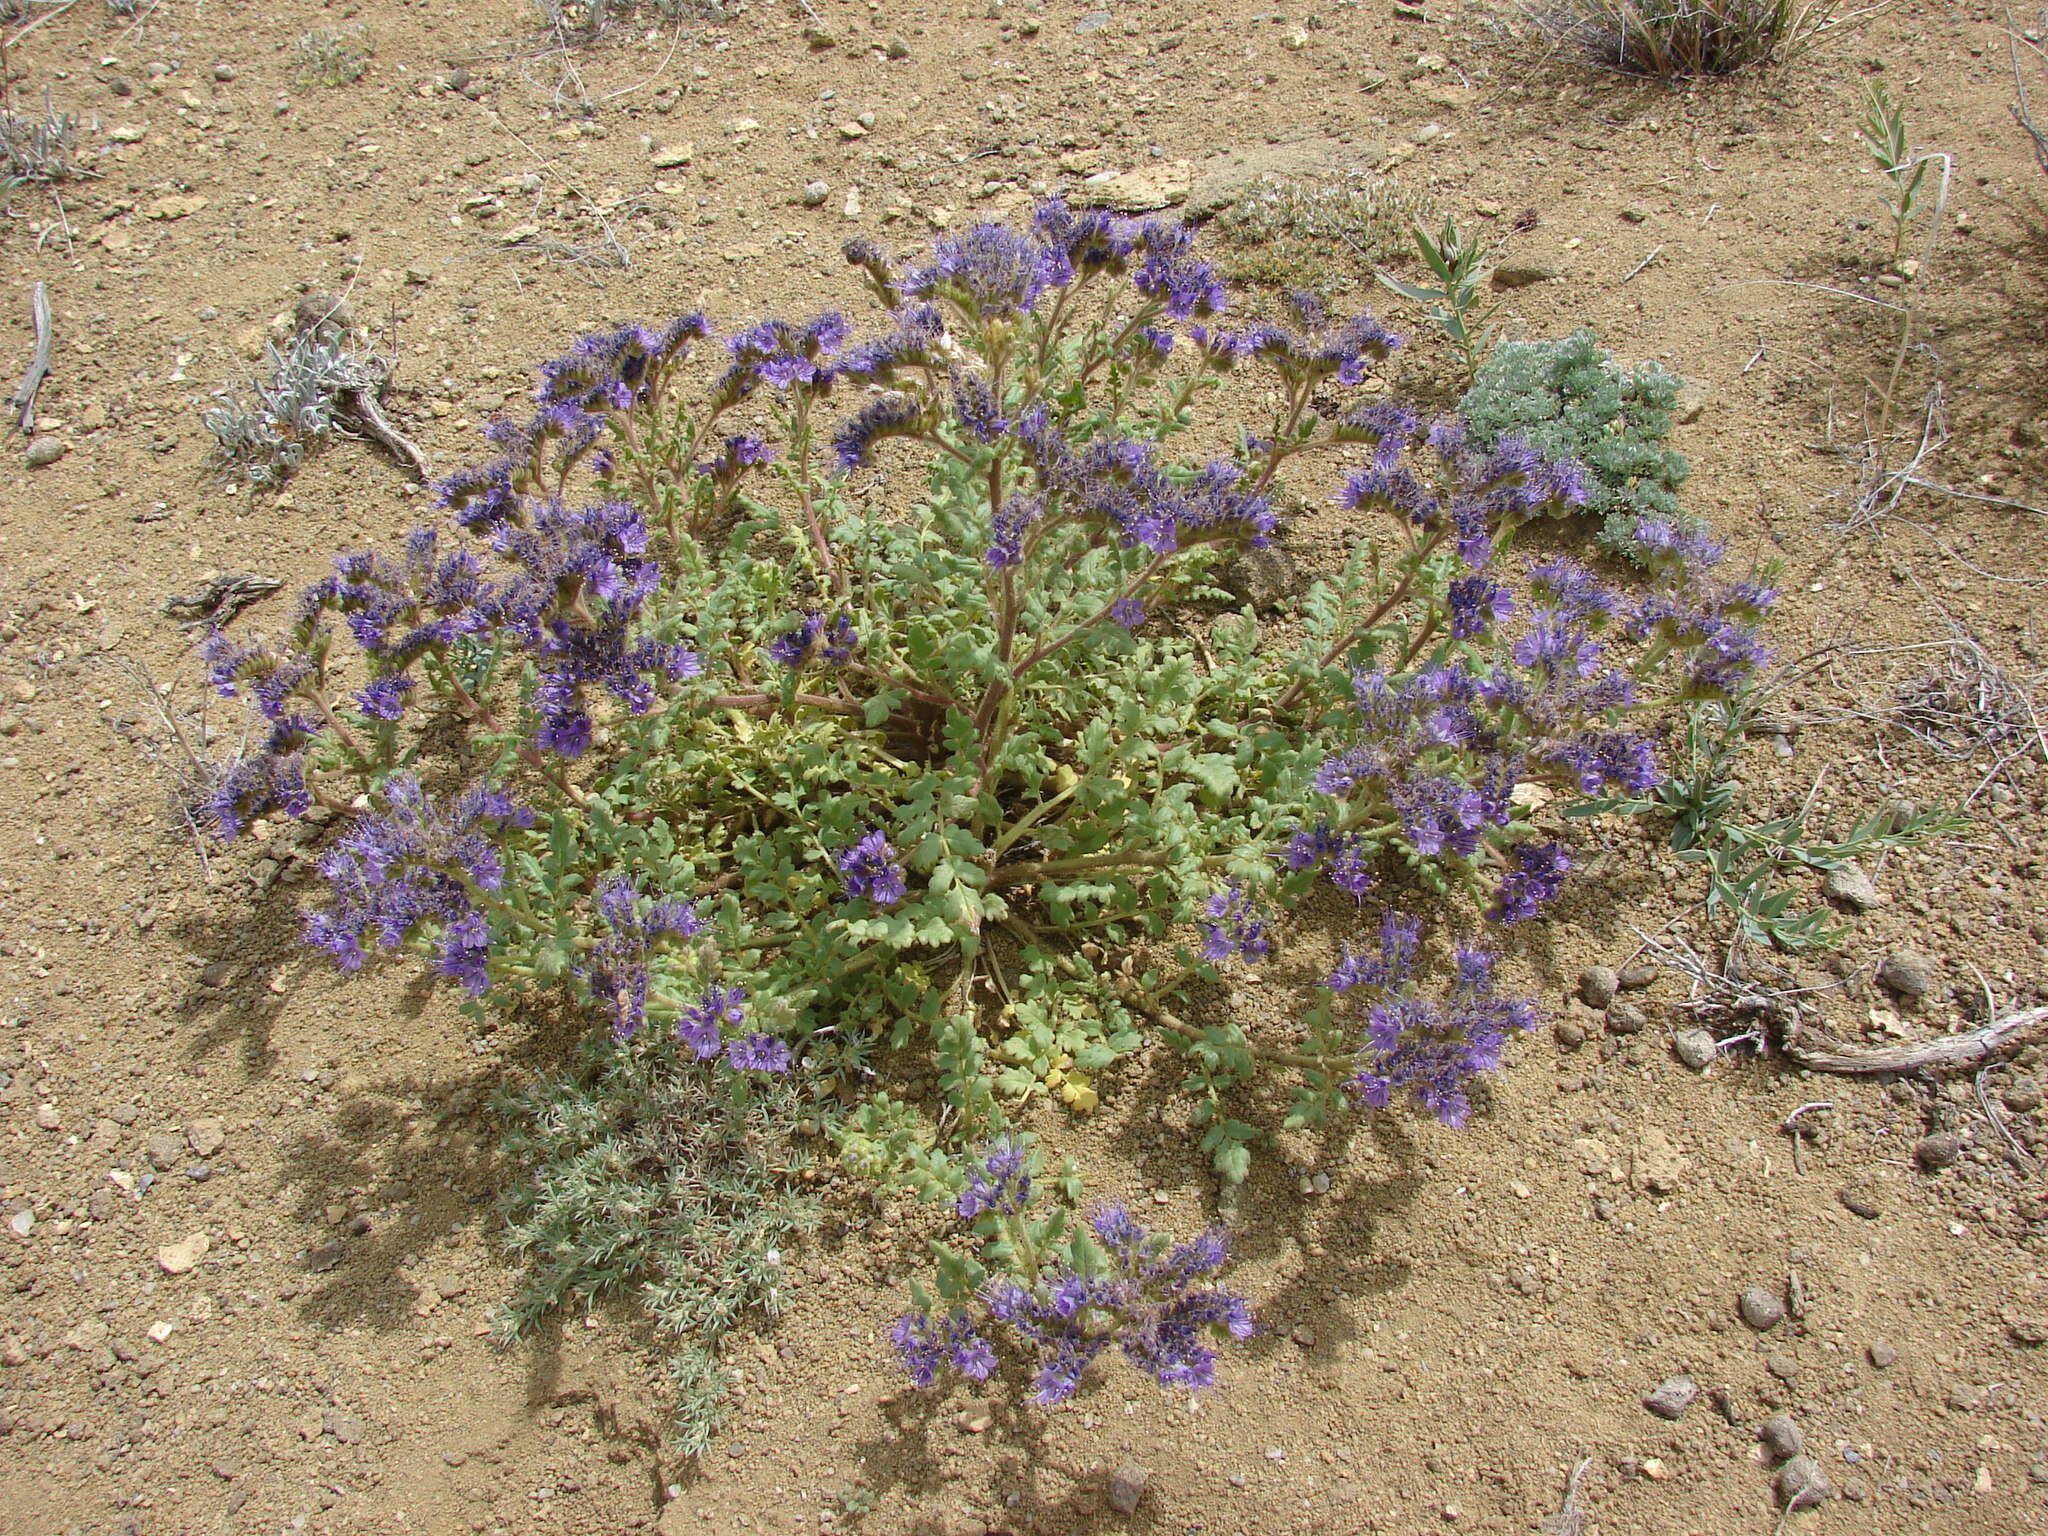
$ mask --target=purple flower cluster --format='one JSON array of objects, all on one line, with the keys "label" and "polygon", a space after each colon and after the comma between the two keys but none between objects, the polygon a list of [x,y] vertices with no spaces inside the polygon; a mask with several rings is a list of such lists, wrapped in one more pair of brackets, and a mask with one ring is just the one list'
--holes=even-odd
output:
[{"label": "purple flower cluster", "polygon": [[843,899],[851,901],[865,898],[877,907],[891,906],[903,900],[908,891],[905,870],[882,830],[872,829],[851,847],[841,850],[834,862],[844,881]]},{"label": "purple flower cluster", "polygon": [[[1016,435],[1045,495],[1046,508],[1058,497],[1063,518],[1107,528],[1123,546],[1167,554],[1191,544],[1241,541],[1264,548],[1279,519],[1271,498],[1257,490],[1242,465],[1216,460],[1185,476],[1166,466],[1155,443],[1132,438],[1111,438],[1076,447],[1052,420],[1051,413],[1042,405],[1025,414],[1016,424]],[[988,557],[991,564],[1010,564],[1014,539],[999,525]]]},{"label": "purple flower cluster", "polygon": [[838,665],[851,658],[858,645],[858,636],[849,619],[844,614],[836,615],[828,624],[816,611],[805,613],[796,627],[771,643],[768,648],[771,658],[793,671],[815,657],[830,665]]},{"label": "purple flower cluster", "polygon": [[1358,1069],[1348,1085],[1367,1105],[1383,1109],[1398,1095],[1409,1094],[1447,1126],[1461,1126],[1470,1114],[1469,1084],[1476,1075],[1499,1069],[1509,1034],[1535,1027],[1535,1005],[1498,996],[1493,984],[1493,955],[1461,944],[1454,949],[1457,975],[1449,994],[1440,1001],[1419,996],[1412,984],[1421,931],[1417,921],[1390,913],[1383,921],[1378,954],[1345,954],[1325,984],[1338,995],[1360,993],[1363,1026]]},{"label": "purple flower cluster", "polygon": [[1333,885],[1357,899],[1362,899],[1373,883],[1371,864],[1373,844],[1360,834],[1339,834],[1325,824],[1311,828],[1296,829],[1279,856],[1288,870],[1299,873],[1327,863],[1327,875]]},{"label": "purple flower cluster", "polygon": [[1071,1398],[1089,1365],[1112,1345],[1163,1386],[1196,1389],[1213,1385],[1218,1335],[1244,1341],[1255,1329],[1244,1298],[1220,1288],[1210,1279],[1226,1260],[1226,1240],[1219,1230],[1175,1246],[1147,1232],[1121,1206],[1107,1205],[1088,1222],[1093,1243],[1077,1244],[1077,1260],[1027,1284],[1010,1277],[987,1283],[978,1298],[985,1318],[979,1323],[961,1308],[936,1318],[911,1314],[895,1324],[890,1337],[915,1384],[928,1388],[948,1366],[977,1381],[992,1373],[996,1358],[988,1334],[1000,1331],[1034,1363],[1034,1401],[1049,1406]]},{"label": "purple flower cluster", "polygon": [[652,955],[664,939],[696,937],[703,925],[692,904],[665,897],[644,905],[637,879],[615,875],[599,889],[594,905],[608,932],[591,951],[589,962],[578,973],[592,995],[609,1015],[615,1039],[630,1039],[645,1024]]},{"label": "purple flower cluster", "polygon": [[1272,951],[1267,922],[1257,909],[1255,897],[1241,882],[1232,881],[1225,889],[1212,893],[1206,902],[1202,926],[1204,934],[1203,958],[1213,963],[1226,961],[1235,955],[1253,963],[1266,958]]},{"label": "purple flower cluster", "polygon": [[[1454,417],[1428,421],[1398,403],[1374,401],[1353,409],[1338,425],[1338,438],[1372,445],[1372,462],[1349,478],[1336,500],[1350,511],[1382,510],[1420,529],[1452,537],[1463,566],[1475,572],[1492,558],[1498,530],[1530,516],[1583,505],[1586,499],[1582,468],[1575,463],[1549,461],[1517,437],[1503,437],[1491,451],[1482,452],[1469,442],[1462,421]],[[1477,617],[1477,602],[1468,596],[1467,622]]]},{"label": "purple flower cluster", "polygon": [[912,1381],[920,1389],[930,1388],[948,1366],[975,1381],[987,1380],[998,1364],[993,1346],[976,1327],[963,1309],[935,1318],[927,1315],[907,1314],[892,1326],[889,1337]]},{"label": "purple flower cluster", "polygon": [[1537,916],[1560,892],[1572,864],[1568,849],[1557,843],[1521,843],[1512,852],[1513,865],[1498,887],[1495,904],[1488,915],[1500,923],[1511,924]]},{"label": "purple flower cluster", "polygon": [[1360,386],[1376,367],[1404,344],[1404,338],[1383,326],[1369,311],[1338,320],[1319,297],[1300,291],[1286,296],[1302,327],[1300,331],[1272,323],[1255,323],[1236,333],[1213,327],[1194,327],[1190,336],[1212,361],[1225,369],[1246,358],[1264,359],[1285,379],[1302,386],[1312,386],[1332,378],[1341,385]]},{"label": "purple flower cluster", "polygon": [[1007,1134],[990,1143],[967,1173],[966,1184],[957,1200],[957,1212],[962,1221],[973,1221],[986,1212],[1007,1216],[1021,1210],[1031,1197],[1032,1183],[1027,1146]]},{"label": "purple flower cluster", "polygon": [[487,962],[492,933],[485,906],[504,884],[504,869],[493,840],[508,830],[532,826],[532,814],[499,792],[485,788],[470,790],[448,810],[436,805],[411,775],[393,775],[382,788],[383,813],[360,815],[335,847],[323,856],[319,866],[333,893],[332,905],[305,918],[305,937],[346,971],[360,969],[369,947],[395,950],[424,931],[436,939],[435,969],[477,995],[488,988]]}]

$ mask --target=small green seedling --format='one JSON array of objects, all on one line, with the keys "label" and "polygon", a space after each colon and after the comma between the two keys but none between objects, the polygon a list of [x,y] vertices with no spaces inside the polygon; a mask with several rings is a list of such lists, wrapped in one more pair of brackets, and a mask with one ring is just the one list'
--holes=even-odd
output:
[{"label": "small green seedling", "polygon": [[1494,328],[1488,324],[1498,305],[1482,303],[1480,295],[1493,267],[1478,239],[1461,232],[1449,216],[1435,237],[1419,224],[1413,232],[1419,255],[1442,286],[1436,287],[1406,283],[1381,271],[1376,273],[1381,283],[1393,292],[1427,307],[1428,317],[1438,325],[1455,348],[1465,366],[1468,384],[1474,380],[1494,338]]},{"label": "small green seedling", "polygon": [[1890,182],[1890,193],[1882,198],[1891,221],[1893,237],[1892,258],[1895,262],[1902,255],[1905,236],[1918,211],[1927,172],[1938,157],[1925,152],[1915,153],[1908,144],[1903,104],[1894,101],[1881,80],[1866,84],[1866,115],[1859,131],[1878,170]]}]

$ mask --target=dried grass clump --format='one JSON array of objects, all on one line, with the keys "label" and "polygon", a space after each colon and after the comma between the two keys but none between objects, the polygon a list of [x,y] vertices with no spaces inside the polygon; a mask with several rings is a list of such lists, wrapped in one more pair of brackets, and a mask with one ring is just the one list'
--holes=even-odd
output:
[{"label": "dried grass clump", "polygon": [[61,182],[78,178],[83,172],[76,156],[76,121],[68,114],[54,109],[46,97],[41,112],[0,111],[0,185]]},{"label": "dried grass clump", "polygon": [[1621,72],[1659,79],[1726,75],[1795,58],[1842,20],[1835,0],[1570,0],[1551,30],[1583,46],[1594,59]]}]

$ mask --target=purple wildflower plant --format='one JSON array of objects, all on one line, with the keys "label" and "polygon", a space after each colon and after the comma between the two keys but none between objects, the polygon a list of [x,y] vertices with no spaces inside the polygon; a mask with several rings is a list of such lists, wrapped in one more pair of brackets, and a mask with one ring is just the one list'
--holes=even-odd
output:
[{"label": "purple wildflower plant", "polygon": [[598,890],[593,905],[606,930],[577,974],[610,1019],[614,1039],[630,1040],[646,1022],[652,961],[666,939],[695,939],[704,928],[692,903],[669,898],[646,899],[635,877],[614,874]]}]

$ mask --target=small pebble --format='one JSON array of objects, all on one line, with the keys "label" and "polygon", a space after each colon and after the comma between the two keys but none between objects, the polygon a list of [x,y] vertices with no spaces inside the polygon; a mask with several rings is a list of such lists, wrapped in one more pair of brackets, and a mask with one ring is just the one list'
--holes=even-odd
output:
[{"label": "small pebble", "polygon": [[1587,1037],[1585,1027],[1576,1020],[1568,1018],[1560,1018],[1553,1024],[1553,1035],[1560,1048],[1567,1051],[1576,1051],[1584,1045]]},{"label": "small pebble", "polygon": [[1879,1370],[1886,1370],[1896,1364],[1899,1357],[1898,1349],[1887,1339],[1879,1338],[1871,1342],[1867,1348],[1867,1356],[1873,1367]]},{"label": "small pebble", "polygon": [[62,1124],[60,1112],[54,1104],[43,1103],[34,1111],[34,1122],[38,1128],[48,1131],[58,1130]]},{"label": "small pebble", "polygon": [[63,440],[54,436],[46,435],[31,439],[24,454],[24,462],[31,468],[40,468],[53,464],[63,457],[68,449],[68,444]]},{"label": "small pebble", "polygon": [[1797,1511],[1817,1507],[1828,1498],[1831,1490],[1822,1469],[1814,1460],[1803,1455],[1797,1455],[1787,1461],[1777,1474],[1774,1486],[1780,1502],[1787,1511]]},{"label": "small pebble", "polygon": [[1843,1206],[1857,1216],[1867,1220],[1876,1220],[1881,1214],[1882,1209],[1872,1188],[1865,1185],[1852,1184],[1843,1187],[1838,1193],[1838,1197]]},{"label": "small pebble", "polygon": [[1619,985],[1619,977],[1613,968],[1596,964],[1580,972],[1578,991],[1581,1000],[1594,1009],[1605,1009],[1613,1000]]},{"label": "small pebble", "polygon": [[1924,1171],[1933,1172],[1944,1170],[1958,1162],[1962,1154],[1962,1139],[1953,1132],[1939,1132],[1922,1138],[1914,1144],[1914,1159]]},{"label": "small pebble", "polygon": [[1769,1456],[1776,1461],[1787,1461],[1802,1454],[1804,1449],[1803,1434],[1789,1415],[1779,1414],[1762,1425],[1759,1431],[1759,1439]]},{"label": "small pebble", "polygon": [[2023,1079],[2008,1085],[2001,1094],[2001,1099],[2006,1109],[2015,1114],[2028,1114],[2040,1109],[2044,1101],[2042,1089],[2038,1081]]},{"label": "small pebble", "polygon": [[819,207],[826,201],[830,190],[828,184],[821,180],[814,180],[807,183],[802,192],[802,204],[807,207]]},{"label": "small pebble", "polygon": [[1743,1322],[1757,1332],[1769,1331],[1784,1320],[1785,1306],[1777,1295],[1760,1286],[1753,1286],[1742,1291],[1738,1299],[1738,1312]]},{"label": "small pebble", "polygon": [[1655,984],[1661,973],[1656,965],[1645,962],[1636,962],[1622,969],[1617,977],[1619,989],[1625,991],[1644,990]]},{"label": "small pebble", "polygon": [[1674,1052],[1685,1066],[1695,1071],[1705,1071],[1717,1055],[1717,1043],[1713,1034],[1705,1029],[1688,1029],[1679,1032],[1674,1039]]},{"label": "small pebble", "polygon": [[1111,1477],[1107,1492],[1108,1502],[1117,1513],[1128,1516],[1135,1513],[1148,1487],[1150,1474],[1146,1468],[1132,1463],[1124,1463],[1117,1467]]},{"label": "small pebble", "polygon": [[1829,870],[1823,881],[1823,894],[1859,912],[1867,911],[1885,904],[1886,898],[1859,864],[1851,861]]},{"label": "small pebble", "polygon": [[237,72],[233,65],[226,63],[218,63],[212,67],[213,78],[217,81],[224,83],[233,81],[236,77]]},{"label": "small pebble", "polygon": [[1902,949],[1894,951],[1885,958],[1878,972],[1878,980],[1902,999],[1916,1001],[1926,998],[1935,989],[1937,973],[1933,961],[1918,951]]},{"label": "small pebble", "polygon": [[1682,1375],[1669,1378],[1642,1399],[1643,1406],[1654,1415],[1670,1421],[1680,1420],[1698,1398],[1699,1389],[1691,1377]]}]

